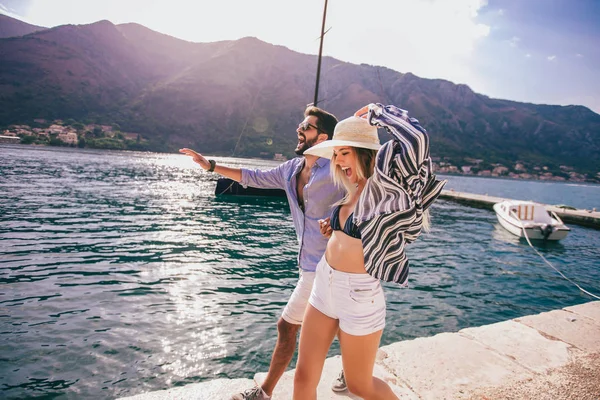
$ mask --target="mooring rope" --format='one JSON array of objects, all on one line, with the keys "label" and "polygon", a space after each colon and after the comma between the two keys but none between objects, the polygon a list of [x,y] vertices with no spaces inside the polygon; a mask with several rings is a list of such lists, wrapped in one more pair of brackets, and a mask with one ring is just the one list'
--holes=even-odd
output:
[{"label": "mooring rope", "polygon": [[230,190],[232,187],[236,182],[237,181],[231,180],[231,184],[220,193],[216,194],[219,196],[222,195]]},{"label": "mooring rope", "polygon": [[[547,264],[552,268],[565,279],[574,285],[580,290],[588,295],[600,300],[600,296],[595,295],[584,289],[579,285],[575,282],[570,279],[566,276],[546,259],[532,244],[527,234],[525,227],[521,223],[521,228],[527,241],[529,245],[543,260]],[[511,210],[512,217],[516,217],[516,216]],[[517,217],[516,219],[520,221]]]}]

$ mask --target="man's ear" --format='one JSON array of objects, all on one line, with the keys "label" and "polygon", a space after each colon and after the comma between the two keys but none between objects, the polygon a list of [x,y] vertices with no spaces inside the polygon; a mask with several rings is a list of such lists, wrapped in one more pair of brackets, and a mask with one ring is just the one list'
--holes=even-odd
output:
[{"label": "man's ear", "polygon": [[321,143],[329,139],[329,136],[325,133],[320,132],[317,137],[317,142],[315,143]]}]

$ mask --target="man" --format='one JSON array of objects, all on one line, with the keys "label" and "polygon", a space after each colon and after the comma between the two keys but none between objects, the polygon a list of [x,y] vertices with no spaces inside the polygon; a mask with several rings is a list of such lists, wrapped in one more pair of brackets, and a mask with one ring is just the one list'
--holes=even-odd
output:
[{"label": "man", "polygon": [[233,396],[231,400],[268,400],[281,376],[289,365],[296,347],[297,336],[312,288],[316,266],[324,253],[328,239],[320,233],[319,220],[330,216],[333,204],[344,196],[344,190],[336,187],[330,175],[330,160],[303,154],[307,149],[332,137],[337,120],[335,116],[312,105],[305,110],[304,119],[297,128],[298,142],[295,152],[299,157],[290,160],[273,169],[265,171],[233,168],[217,165],[214,160],[208,160],[200,154],[190,149],[180,149],[181,153],[191,156],[203,169],[214,172],[239,182],[244,186],[285,189],[299,243],[298,263],[300,271],[300,278],[277,324],[278,336],[267,375],[263,384]]}]

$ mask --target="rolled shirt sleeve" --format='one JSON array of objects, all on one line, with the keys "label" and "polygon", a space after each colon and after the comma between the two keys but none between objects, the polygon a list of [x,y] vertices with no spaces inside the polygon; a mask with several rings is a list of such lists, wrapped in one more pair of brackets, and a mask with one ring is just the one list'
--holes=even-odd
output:
[{"label": "rolled shirt sleeve", "polygon": [[284,172],[289,169],[288,162],[282,164],[277,167],[268,170],[250,169],[241,168],[242,177],[240,183],[244,187],[251,187],[269,189],[285,189],[285,179]]}]

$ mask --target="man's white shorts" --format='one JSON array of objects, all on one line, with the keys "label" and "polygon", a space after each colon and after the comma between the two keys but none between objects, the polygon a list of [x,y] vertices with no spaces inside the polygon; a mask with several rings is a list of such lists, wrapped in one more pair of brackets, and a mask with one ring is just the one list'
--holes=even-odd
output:
[{"label": "man's white shorts", "polygon": [[304,315],[312,289],[315,276],[315,272],[304,271],[300,269],[300,274],[298,282],[282,314],[282,318],[290,324],[301,325],[303,320]]}]

